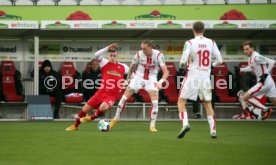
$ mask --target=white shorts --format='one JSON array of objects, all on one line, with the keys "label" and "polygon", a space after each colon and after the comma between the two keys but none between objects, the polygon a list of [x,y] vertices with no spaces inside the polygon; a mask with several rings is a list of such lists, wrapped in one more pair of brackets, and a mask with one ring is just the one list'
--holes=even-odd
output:
[{"label": "white shorts", "polygon": [[211,101],[212,99],[212,92],[211,83],[210,79],[199,79],[189,78],[185,78],[182,83],[182,84],[179,95],[180,98],[192,100],[196,101],[198,97],[203,101]]},{"label": "white shorts", "polygon": [[266,95],[264,96],[271,97],[276,97],[276,91],[275,84],[272,78],[270,77],[272,76],[268,76],[264,84],[260,83],[258,83],[252,87],[248,90],[249,94],[251,94],[253,96]]},{"label": "white shorts", "polygon": [[157,79],[152,79],[146,80],[138,76],[134,76],[133,79],[131,79],[129,86],[131,89],[135,91],[136,94],[141,88],[145,88],[146,91],[155,90],[159,91],[158,90],[158,83]]}]

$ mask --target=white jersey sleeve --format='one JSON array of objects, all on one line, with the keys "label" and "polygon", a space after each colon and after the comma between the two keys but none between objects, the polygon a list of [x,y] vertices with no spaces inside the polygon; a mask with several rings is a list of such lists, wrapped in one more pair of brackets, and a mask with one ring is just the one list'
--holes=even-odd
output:
[{"label": "white jersey sleeve", "polygon": [[184,45],[182,56],[180,62],[180,67],[182,64],[186,64],[188,60],[189,56],[191,52],[191,45],[187,40]]},{"label": "white jersey sleeve", "polygon": [[104,47],[106,48],[101,49],[96,52],[94,56],[95,56],[95,57],[99,62],[100,67],[102,67],[100,68],[104,67],[109,61],[105,58],[101,56],[108,51],[108,47]]},{"label": "white jersey sleeve", "polygon": [[248,67],[240,68],[240,72],[251,72],[252,70],[250,66],[246,66]]},{"label": "white jersey sleeve", "polygon": [[158,62],[160,66],[164,66],[165,64],[164,55],[161,53],[162,54],[158,55]]},{"label": "white jersey sleeve", "polygon": [[275,65],[275,61],[265,57],[261,55],[257,55],[257,57],[256,55],[254,61],[258,64],[268,64],[267,71],[267,73],[271,73],[270,72],[274,66]]},{"label": "white jersey sleeve", "polygon": [[124,66],[125,70],[125,74],[128,74],[129,70],[129,68],[126,64],[122,63],[120,63]]},{"label": "white jersey sleeve", "polygon": [[213,68],[214,67],[222,63],[223,62],[220,51],[219,50],[216,43],[213,41],[213,47],[212,54],[215,59],[216,59],[215,62],[212,63]]},{"label": "white jersey sleeve", "polygon": [[132,60],[132,64],[138,64],[139,62],[139,52],[137,52],[133,58]]}]

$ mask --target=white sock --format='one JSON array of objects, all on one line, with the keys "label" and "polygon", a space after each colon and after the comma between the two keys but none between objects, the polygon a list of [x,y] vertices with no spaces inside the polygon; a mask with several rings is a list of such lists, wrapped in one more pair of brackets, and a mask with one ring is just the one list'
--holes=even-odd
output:
[{"label": "white sock", "polygon": [[126,104],[127,98],[124,94],[119,102],[118,106],[117,107],[116,114],[114,118],[115,120],[119,120],[120,118],[120,114],[124,109]]},{"label": "white sock", "polygon": [[262,110],[258,108],[253,108],[255,109],[252,109],[253,114],[257,115],[257,119],[262,119]]},{"label": "white sock", "polygon": [[215,116],[207,116],[208,121],[210,128],[210,133],[215,132],[216,132],[216,121],[214,117]]},{"label": "white sock", "polygon": [[153,127],[155,127],[157,117],[158,113],[158,100],[154,100],[153,102],[152,100],[152,104],[150,114],[150,125],[151,129]]},{"label": "white sock", "polygon": [[187,111],[183,112],[179,112],[179,117],[182,122],[183,128],[187,126],[188,124],[188,118]]},{"label": "white sock", "polygon": [[257,99],[253,98],[252,98],[248,100],[248,103],[254,106],[255,107],[259,108],[263,110],[267,110],[269,108],[260,103]]}]

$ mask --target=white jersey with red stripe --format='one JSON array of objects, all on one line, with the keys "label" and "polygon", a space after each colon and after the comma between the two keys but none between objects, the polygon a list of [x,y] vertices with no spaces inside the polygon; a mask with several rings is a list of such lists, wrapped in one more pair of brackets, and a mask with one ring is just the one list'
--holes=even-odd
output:
[{"label": "white jersey with red stripe", "polygon": [[[208,77],[209,79],[211,70],[211,65],[215,66],[222,63],[222,58],[219,50],[215,42],[212,40],[208,38],[201,36],[196,36],[195,38],[190,40],[185,43],[183,50],[183,54],[181,59],[180,64],[187,64],[187,70],[189,71],[189,75],[199,77],[204,79]],[[216,61],[212,63],[211,62],[212,57],[216,58]]]},{"label": "white jersey with red stripe", "polygon": [[157,79],[158,69],[159,71],[159,66],[161,66],[165,65],[164,57],[162,53],[160,51],[153,49],[152,50],[152,56],[150,57],[146,56],[143,52],[142,50],[138,51],[134,57],[132,61],[132,64],[137,64],[137,67],[135,71],[135,76],[139,76],[141,78],[146,80],[153,79]]},{"label": "white jersey with red stripe", "polygon": [[[258,82],[260,78],[260,76],[261,76],[266,73],[269,74],[270,70],[268,70],[268,68],[267,64],[271,63],[272,60],[269,59],[259,54],[258,52],[254,51],[251,55],[248,60],[248,65],[255,74],[256,75]],[[274,64],[272,61],[273,65],[274,67]]]},{"label": "white jersey with red stripe", "polygon": [[[254,51],[250,56],[248,60],[248,66],[244,68],[240,68],[240,71],[243,72],[249,72],[253,71],[257,78],[258,83],[254,86],[248,90],[248,93],[252,95],[252,96],[265,95],[269,97],[276,97],[276,91],[275,84],[270,74],[271,69],[274,67],[275,61],[265,57],[259,54],[258,52]],[[264,83],[260,83],[259,81],[261,76],[265,74],[269,74],[268,75]]]}]

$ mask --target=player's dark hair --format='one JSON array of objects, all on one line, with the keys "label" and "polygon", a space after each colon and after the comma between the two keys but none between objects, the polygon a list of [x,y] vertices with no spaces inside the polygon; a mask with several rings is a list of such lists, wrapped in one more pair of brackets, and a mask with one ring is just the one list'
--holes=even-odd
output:
[{"label": "player's dark hair", "polygon": [[243,42],[242,46],[249,45],[250,48],[254,48],[255,50],[255,43],[254,45],[253,41],[249,41],[251,40]]},{"label": "player's dark hair", "polygon": [[198,21],[193,24],[193,28],[196,33],[203,33],[204,31],[204,23],[200,21]]},{"label": "player's dark hair", "polygon": [[155,48],[155,46],[153,42],[154,41],[148,40],[144,40],[143,39],[142,44],[146,44],[151,47],[154,48]]}]

